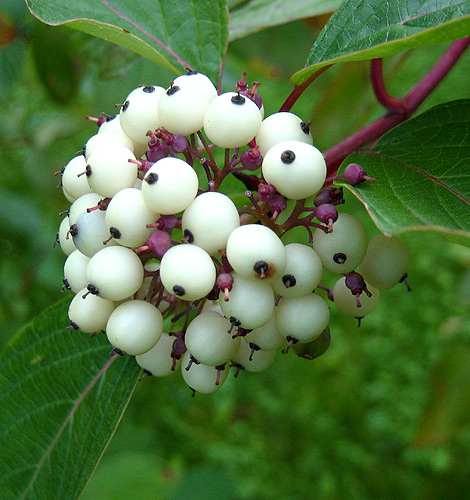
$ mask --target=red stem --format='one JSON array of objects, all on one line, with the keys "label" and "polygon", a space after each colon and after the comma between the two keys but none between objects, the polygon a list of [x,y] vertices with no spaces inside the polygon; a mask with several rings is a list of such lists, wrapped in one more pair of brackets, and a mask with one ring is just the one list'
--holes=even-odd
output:
[{"label": "red stem", "polygon": [[297,100],[313,81],[325,71],[333,65],[328,65],[321,68],[311,75],[309,79],[302,84],[294,87],[294,89],[280,108],[280,112],[286,111],[290,111]]},{"label": "red stem", "polygon": [[374,92],[377,99],[388,111],[395,112],[401,114],[406,113],[406,108],[403,99],[395,98],[388,93],[386,89],[383,77],[383,72],[382,57],[377,59],[372,59],[370,69],[371,81]]},{"label": "red stem", "polygon": [[328,177],[335,175],[337,170],[345,158],[354,151],[368,143],[377,139],[393,127],[409,118],[412,114],[444,78],[467,48],[470,43],[470,36],[453,43],[429,72],[408,93],[402,100],[405,106],[405,113],[399,113],[395,111],[388,112],[382,117],[352,135],[326,151],[324,154],[328,169]]}]

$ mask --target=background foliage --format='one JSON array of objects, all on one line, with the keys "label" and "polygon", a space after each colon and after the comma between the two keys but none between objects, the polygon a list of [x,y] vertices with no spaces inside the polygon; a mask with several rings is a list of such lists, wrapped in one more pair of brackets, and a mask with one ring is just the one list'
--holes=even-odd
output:
[{"label": "background foliage", "polygon": [[[435,234],[419,232],[402,235],[412,253],[410,276],[413,292],[398,288],[382,294],[380,306],[358,329],[354,321],[334,314],[331,324],[333,344],[327,354],[313,362],[279,354],[275,363],[263,374],[233,376],[218,394],[191,398],[179,375],[165,379],[147,379],[138,384],[116,434],[82,497],[86,500],[155,499],[169,500],[200,499],[361,499],[394,498],[418,499],[467,498],[470,485],[466,465],[470,459],[470,317],[470,251]],[[173,74],[119,47],[63,27],[49,27],[35,21],[21,2],[9,1],[0,10],[0,90],[3,97],[0,121],[0,299],[1,343],[6,343],[20,326],[59,298],[64,257],[52,244],[60,219],[57,214],[68,207],[53,176],[96,130],[83,116],[112,111],[138,83],[168,84]],[[267,114],[277,110],[291,90],[288,78],[303,66],[313,42],[328,17],[319,16],[273,28],[231,42],[223,83],[224,90],[230,89],[246,69],[249,81],[259,80]],[[367,61],[337,65],[321,76],[292,109],[303,118],[312,117],[315,145],[324,150],[383,113],[369,87]],[[392,95],[401,96],[429,69],[446,47],[446,43],[404,53],[385,59],[385,75]],[[468,72],[470,53],[466,55],[419,110],[453,99],[470,97]],[[378,232],[359,203],[349,194],[346,209],[357,213],[367,225],[369,236]],[[21,371],[11,370],[6,386],[22,376]],[[57,480],[71,471],[57,470]],[[68,376],[64,369],[56,374],[57,379]]]}]

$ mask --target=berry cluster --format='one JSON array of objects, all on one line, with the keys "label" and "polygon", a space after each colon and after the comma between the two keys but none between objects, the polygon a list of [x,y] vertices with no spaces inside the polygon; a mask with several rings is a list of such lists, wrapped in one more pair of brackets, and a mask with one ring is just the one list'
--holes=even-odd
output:
[{"label": "berry cluster", "polygon": [[[308,124],[290,112],[279,112],[265,118],[257,82],[249,89],[244,75],[234,91],[219,95],[208,77],[192,71],[175,79],[167,90],[157,86],[139,86],[128,95],[118,114],[96,119],[100,129],[62,170],[62,191],[71,204],[60,226],[57,239],[67,258],[64,268],[64,287],[76,293],[69,306],[70,327],[93,335],[104,330],[116,353],[132,355],[148,375],[167,376],[180,367],[184,380],[195,392],[212,393],[224,383],[231,365],[255,373],[269,366],[280,348],[285,354],[291,348],[300,356],[311,360],[328,349],[330,310],[326,299],[333,300],[340,312],[361,319],[376,307],[380,290],[387,289],[405,279],[409,259],[406,248],[398,238],[379,235],[369,241],[361,221],[348,213],[338,213],[337,206],[343,204],[342,188],[332,187],[322,153],[314,146]],[[234,175],[246,185],[249,204],[238,209],[231,198],[218,190],[226,175]],[[280,237],[295,226],[304,226],[310,235],[310,245],[295,243],[284,245]],[[352,185],[371,180],[359,165],[350,165],[342,176]],[[320,286],[323,268],[341,276],[332,290]],[[225,149],[223,166],[219,167],[213,150],[217,147]],[[280,223],[279,215],[288,211],[292,212]],[[319,289],[327,290],[325,299],[315,291]],[[307,198],[313,199],[312,207],[304,206]]]}]

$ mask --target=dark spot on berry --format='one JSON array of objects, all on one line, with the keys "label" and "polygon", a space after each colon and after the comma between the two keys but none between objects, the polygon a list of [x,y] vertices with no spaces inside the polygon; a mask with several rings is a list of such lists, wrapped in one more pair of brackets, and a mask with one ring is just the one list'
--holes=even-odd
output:
[{"label": "dark spot on berry", "polygon": [[80,330],[80,328],[74,321],[70,320],[70,323],[73,328],[73,329],[78,330]]},{"label": "dark spot on berry", "polygon": [[254,265],[253,268],[256,273],[260,275],[260,279],[266,277],[266,275],[269,269],[269,265],[267,262],[260,260],[261,261],[257,261]]},{"label": "dark spot on berry", "polygon": [[186,294],[185,290],[182,286],[176,285],[173,288],[173,292],[178,296],[182,296]]},{"label": "dark spot on berry", "polygon": [[288,335],[289,336],[286,336],[287,341],[293,344],[295,344],[299,342],[300,341],[296,338],[292,336]]},{"label": "dark spot on berry", "polygon": [[68,278],[63,278],[63,282],[65,287],[67,290],[71,290],[71,287],[67,279]]},{"label": "dark spot on berry", "polygon": [[70,227],[70,228],[69,232],[72,237],[74,237],[78,235],[78,225],[76,224],[72,224]]},{"label": "dark spot on berry", "polygon": [[158,174],[154,173],[151,173],[147,175],[144,180],[149,184],[153,184],[157,182],[158,180]]},{"label": "dark spot on berry", "polygon": [[252,342],[249,342],[249,344],[250,348],[254,351],[257,351],[261,349],[258,345]]},{"label": "dark spot on berry", "polygon": [[98,288],[92,284],[88,284],[87,288],[90,293],[94,295],[97,295],[99,292]]},{"label": "dark spot on berry", "polygon": [[194,237],[192,233],[192,232],[187,229],[185,229],[183,235],[184,233],[184,238],[186,239],[188,243],[193,243],[194,241]]},{"label": "dark spot on berry", "polygon": [[343,264],[346,262],[347,258],[347,256],[343,253],[335,253],[333,257],[333,261],[337,264]]},{"label": "dark spot on berry", "polygon": [[237,94],[231,98],[231,102],[234,104],[238,105],[242,105],[244,104],[246,99],[243,96],[239,94]]},{"label": "dark spot on berry", "polygon": [[128,108],[130,103],[129,100],[127,100],[122,107],[122,111],[125,112]]},{"label": "dark spot on berry", "polygon": [[110,227],[109,231],[110,231],[111,236],[116,239],[120,239],[121,237],[121,232],[115,227]]},{"label": "dark spot on berry", "polygon": [[282,281],[286,288],[288,288],[292,287],[296,285],[296,278],[291,274],[287,274],[282,277]]},{"label": "dark spot on berry", "polygon": [[155,87],[153,86],[144,86],[142,90],[144,91],[142,92],[149,93],[153,93],[155,91]]},{"label": "dark spot on berry", "polygon": [[180,90],[180,87],[175,85],[171,85],[171,87],[167,90],[166,94],[169,96],[173,95]]},{"label": "dark spot on berry", "polygon": [[286,164],[290,164],[295,160],[296,156],[294,152],[290,150],[285,150],[281,155],[281,161]]},{"label": "dark spot on berry", "polygon": [[86,165],[85,172],[86,177],[90,177],[92,174],[92,170],[90,165]]},{"label": "dark spot on berry", "polygon": [[310,123],[307,123],[302,121],[300,124],[300,127],[303,132],[307,135],[310,133]]}]

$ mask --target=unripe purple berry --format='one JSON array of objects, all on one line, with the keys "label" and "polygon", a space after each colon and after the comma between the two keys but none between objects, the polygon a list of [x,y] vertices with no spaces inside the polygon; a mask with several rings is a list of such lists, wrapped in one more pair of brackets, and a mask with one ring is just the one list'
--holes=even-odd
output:
[{"label": "unripe purple berry", "polygon": [[150,251],[156,259],[161,259],[166,252],[171,246],[171,239],[169,234],[165,231],[160,230],[156,230],[150,234],[149,238],[145,244],[137,249],[137,253],[141,253],[146,251]]},{"label": "unripe purple berry", "polygon": [[354,163],[349,165],[345,168],[344,175],[345,180],[351,185],[355,186],[359,184],[364,181],[368,181],[375,182],[375,179],[368,176],[364,170],[360,165]]},{"label": "unripe purple berry", "polygon": [[273,185],[260,183],[258,186],[258,200],[264,202],[264,201],[268,201],[273,198],[276,194],[276,189]]},{"label": "unripe purple berry", "polygon": [[338,218],[338,213],[337,208],[332,204],[326,203],[320,205],[316,208],[315,215],[317,219],[327,225],[328,225],[329,232],[333,231],[333,224]]},{"label": "unripe purple berry", "polygon": [[247,150],[242,153],[240,158],[242,164],[245,169],[253,171],[260,167],[262,163],[263,159],[257,147]]},{"label": "unripe purple berry", "polygon": [[343,197],[343,189],[344,188],[340,187],[329,186],[322,189],[315,197],[314,201],[314,205],[317,207],[324,204],[329,204],[336,205],[343,204],[345,201]]}]

